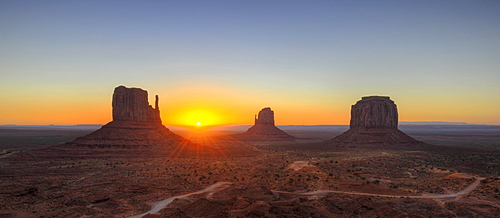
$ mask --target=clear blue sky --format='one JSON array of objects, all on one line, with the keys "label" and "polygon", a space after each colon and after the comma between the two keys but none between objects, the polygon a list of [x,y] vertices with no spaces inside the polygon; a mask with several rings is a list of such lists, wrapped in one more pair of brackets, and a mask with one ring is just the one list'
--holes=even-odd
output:
[{"label": "clear blue sky", "polygon": [[[0,1],[0,124],[12,123],[27,124],[62,123],[106,123],[110,117],[110,96],[114,87],[121,85],[140,87],[160,95],[164,124],[182,124],[172,117],[185,116],[179,111],[199,107],[221,117],[221,123],[251,123],[254,113],[269,105],[281,115],[281,124],[347,124],[350,106],[364,95],[390,95],[399,106],[401,121],[462,121],[476,123],[500,124],[500,1],[418,1]],[[89,117],[88,113],[105,115]]]}]

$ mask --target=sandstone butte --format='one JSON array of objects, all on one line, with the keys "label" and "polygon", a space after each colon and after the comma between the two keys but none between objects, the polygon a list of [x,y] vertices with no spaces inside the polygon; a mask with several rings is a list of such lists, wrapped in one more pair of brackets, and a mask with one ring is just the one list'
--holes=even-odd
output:
[{"label": "sandstone butte", "polygon": [[295,137],[288,134],[275,126],[274,113],[269,106],[261,110],[255,118],[255,122],[254,126],[250,127],[247,131],[241,134],[233,135],[236,139],[246,141],[292,141],[296,139]]},{"label": "sandstone butte", "polygon": [[112,99],[112,114],[113,120],[99,129],[87,135],[78,138],[73,141],[68,143],[68,145],[92,147],[114,147],[131,148],[140,147],[163,146],[167,146],[188,140],[170,131],[163,125],[160,117],[159,98],[156,94],[155,107],[149,106],[147,91],[139,88],[127,88],[123,86],[115,87]]},{"label": "sandstone butte", "polygon": [[326,141],[338,145],[349,145],[353,146],[360,145],[389,146],[407,146],[422,145],[423,143],[414,139],[398,129],[398,113],[396,104],[389,97],[381,96],[370,96],[368,97],[364,97],[354,105],[352,105],[351,110],[350,129],[347,131],[328,141]]}]

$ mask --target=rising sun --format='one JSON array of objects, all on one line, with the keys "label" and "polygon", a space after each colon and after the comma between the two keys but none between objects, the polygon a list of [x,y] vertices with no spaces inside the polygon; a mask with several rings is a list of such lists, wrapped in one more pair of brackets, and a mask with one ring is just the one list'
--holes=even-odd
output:
[{"label": "rising sun", "polygon": [[198,126],[201,126],[201,122],[196,122],[197,127]]}]

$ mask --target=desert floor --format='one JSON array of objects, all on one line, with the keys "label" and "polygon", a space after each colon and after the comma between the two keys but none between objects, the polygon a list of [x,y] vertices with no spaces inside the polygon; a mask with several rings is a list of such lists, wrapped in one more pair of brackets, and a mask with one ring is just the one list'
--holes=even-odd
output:
[{"label": "desert floor", "polygon": [[178,156],[168,152],[156,152],[146,148],[133,149],[113,148],[71,148],[58,145],[93,131],[86,129],[81,130],[22,128],[5,128],[0,128],[0,217],[126,217],[140,215],[146,217],[374,217],[427,217],[431,216],[448,217],[500,217],[500,130],[496,129],[449,129],[438,131],[423,127],[402,129],[417,139],[433,145],[420,149],[394,149],[362,147],[338,147],[325,145],[320,142],[340,134],[343,130],[290,130],[286,132],[304,139],[294,142],[247,142],[237,141],[221,136],[238,132],[228,131],[177,131],[194,143],[203,144],[204,152],[194,153],[190,156]]}]

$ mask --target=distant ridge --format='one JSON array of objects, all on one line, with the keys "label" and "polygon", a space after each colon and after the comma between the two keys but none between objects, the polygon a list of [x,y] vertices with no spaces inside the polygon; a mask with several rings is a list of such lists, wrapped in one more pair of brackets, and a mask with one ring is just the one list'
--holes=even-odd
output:
[{"label": "distant ridge", "polygon": [[100,124],[87,124],[67,125],[52,125],[54,124],[48,125],[22,125],[11,124],[7,125],[0,125],[0,128],[15,128],[22,129],[20,128],[27,129],[25,128],[45,129],[89,129],[89,130],[102,128],[101,127],[104,125]]},{"label": "distant ridge", "polygon": [[[105,125],[103,124],[87,124],[65,125],[28,125],[8,124],[0,125],[0,128],[89,128],[93,128],[97,129]],[[496,124],[478,124],[462,122],[424,122],[399,122],[399,126],[414,126],[419,125],[426,126],[424,125],[433,126],[500,126],[500,125]],[[277,128],[288,130],[320,129],[343,128],[348,128],[350,125],[332,125],[324,124],[322,125],[276,125]],[[253,125],[244,124],[238,125],[232,124],[230,125],[222,125],[212,128],[217,130],[240,131],[245,131]],[[182,126],[177,126],[173,125],[168,127],[174,129],[182,129]]]}]

